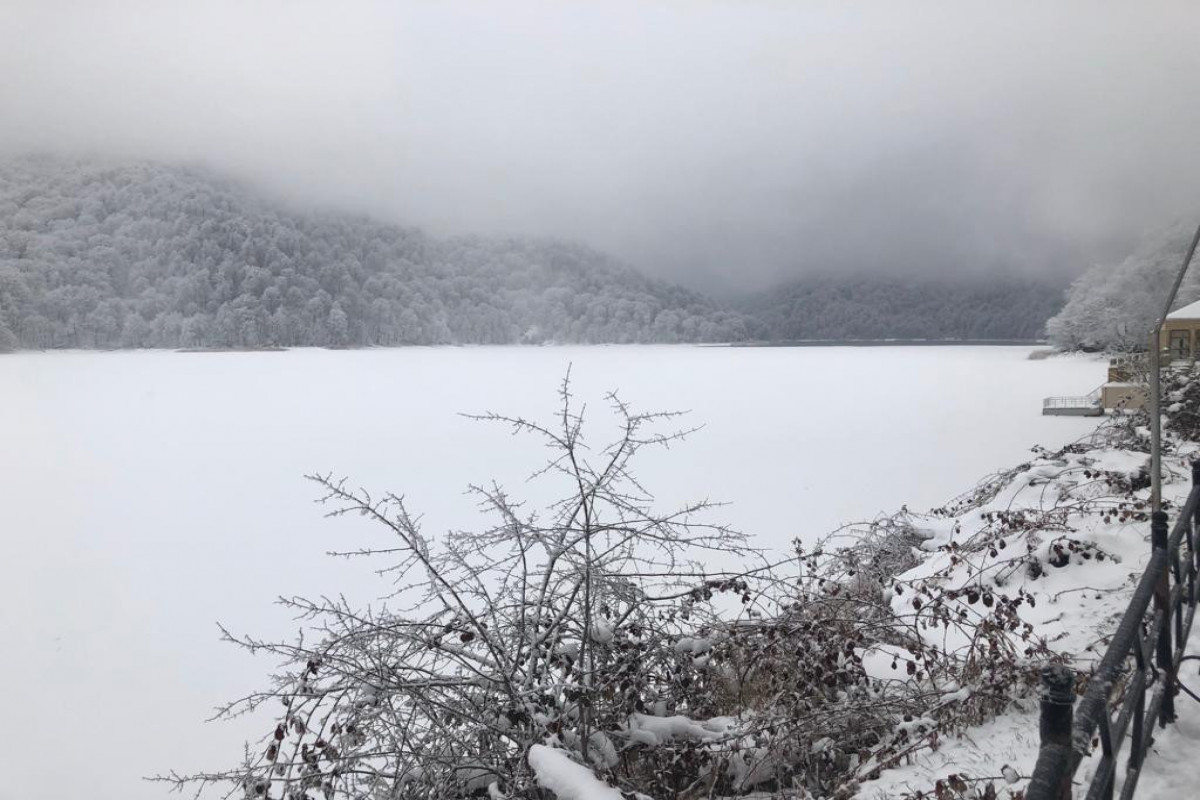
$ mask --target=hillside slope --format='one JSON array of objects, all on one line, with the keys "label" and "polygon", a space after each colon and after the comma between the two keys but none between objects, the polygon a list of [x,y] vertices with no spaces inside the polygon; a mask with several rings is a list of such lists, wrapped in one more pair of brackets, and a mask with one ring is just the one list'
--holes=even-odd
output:
[{"label": "hillside slope", "polygon": [[748,299],[740,306],[754,321],[753,336],[770,340],[848,339],[1033,339],[1041,337],[1046,320],[1062,307],[1064,283],[1056,280],[1002,278],[942,280],[861,275],[842,276],[814,275]]},{"label": "hillside slope", "polygon": [[116,164],[46,158],[24,158],[0,164],[0,349],[41,348],[335,346],[558,341],[583,342],[661,342],[735,340],[744,337],[743,319],[682,288],[647,278],[584,246],[539,239],[464,237],[439,240],[418,230],[345,215],[297,212],[263,200],[241,187],[203,171],[148,163]]},{"label": "hillside slope", "polygon": [[[1193,230],[1188,224],[1176,223],[1146,236],[1131,254],[1121,262],[1097,265],[1078,278],[1071,286],[1065,307],[1046,324],[1051,343],[1063,350],[1143,350],[1186,253]],[[1179,307],[1200,299],[1200,273],[1192,266],[1180,288],[1175,306]]]}]

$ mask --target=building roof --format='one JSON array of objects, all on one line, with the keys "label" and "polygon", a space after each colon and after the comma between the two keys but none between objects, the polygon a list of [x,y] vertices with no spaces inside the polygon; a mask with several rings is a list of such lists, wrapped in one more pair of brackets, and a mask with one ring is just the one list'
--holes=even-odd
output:
[{"label": "building roof", "polygon": [[1166,319],[1200,319],[1200,301],[1198,301],[1182,307],[1168,314]]}]

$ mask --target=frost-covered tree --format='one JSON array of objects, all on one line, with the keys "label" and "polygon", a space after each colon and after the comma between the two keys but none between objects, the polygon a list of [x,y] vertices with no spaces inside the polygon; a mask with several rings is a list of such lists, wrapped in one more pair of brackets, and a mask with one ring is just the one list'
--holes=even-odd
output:
[{"label": "frost-covered tree", "polygon": [[0,352],[10,352],[18,347],[18,343],[15,336],[5,323],[2,316],[0,316]]},{"label": "frost-covered tree", "polygon": [[662,712],[703,715],[711,697],[692,664],[707,648],[694,638],[686,650],[676,644],[714,619],[707,600],[720,593],[751,603],[744,582],[703,565],[718,551],[737,563],[757,562],[740,534],[707,520],[709,502],[659,512],[630,468],[641,451],[676,444],[688,431],[676,428],[677,413],[637,413],[613,394],[608,397],[620,431],[612,442],[595,447],[586,438],[582,411],[564,380],[557,423],[547,426],[520,417],[480,416],[542,440],[551,456],[535,477],[559,486],[562,498],[540,512],[529,512],[496,485],[472,489],[482,506],[492,512],[494,527],[437,538],[426,533],[398,495],[377,496],[327,476],[315,476],[333,516],[367,517],[387,536],[376,549],[356,553],[394,560],[387,570],[418,604],[409,610],[351,608],[344,599],[286,601],[314,626],[308,636],[290,644],[229,635],[229,639],[251,650],[270,651],[288,663],[275,685],[226,708],[225,714],[280,708],[260,749],[238,769],[180,780],[233,784],[250,797],[447,799],[471,796],[538,798],[529,752],[534,745],[556,742],[584,763],[610,775],[619,763],[617,732],[628,730],[629,717]]},{"label": "frost-covered tree", "polygon": [[[1052,344],[1061,349],[1105,350],[1126,351],[1144,349],[1187,248],[1193,229],[1181,221],[1147,236],[1132,254],[1121,262],[1095,266],[1076,280],[1069,289],[1067,302],[1063,309],[1047,323],[1047,333]],[[1180,287],[1177,304],[1182,305],[1200,299],[1200,274],[1193,269]]]}]

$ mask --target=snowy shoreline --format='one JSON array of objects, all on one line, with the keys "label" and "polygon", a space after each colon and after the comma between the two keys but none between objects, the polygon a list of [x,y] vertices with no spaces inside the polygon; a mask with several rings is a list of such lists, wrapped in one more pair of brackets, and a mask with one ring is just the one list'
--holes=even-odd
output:
[{"label": "snowy shoreline", "polygon": [[[1026,593],[1028,599],[1022,618],[1049,647],[1055,660],[1071,666],[1083,679],[1099,659],[1150,556],[1144,432],[1128,420],[1105,419],[1091,436],[1056,452],[1044,451],[1036,458],[965,495],[966,507],[939,509],[921,520],[929,539],[920,546],[926,553],[920,564],[897,577],[897,585],[914,587],[934,578],[947,586],[967,575],[993,576],[965,582],[985,591]],[[858,797],[875,800],[935,793],[936,786],[950,786],[954,777],[994,784],[995,797],[1021,797],[1039,749],[1037,693],[1032,685],[1005,712],[939,742],[920,756],[862,783]],[[1156,764],[1181,748],[1193,748],[1200,737],[1200,716],[1192,706],[1183,706],[1180,723],[1164,731],[1159,745],[1143,770],[1138,796],[1159,797],[1184,784],[1177,767]],[[997,551],[986,533],[1000,514],[1039,517],[1026,536],[1030,554],[1049,567],[1011,571],[999,580],[1005,555]],[[1171,515],[1191,490],[1190,461],[1197,453],[1196,444],[1175,438],[1165,461],[1164,506]],[[963,552],[955,545],[982,539],[989,550],[969,566],[951,564]],[[1095,746],[1076,774],[1076,784],[1087,785],[1099,751]],[[900,611],[910,599],[894,597],[892,607]],[[1195,413],[1177,402],[1172,413]],[[978,504],[979,492],[992,498]],[[1192,782],[1200,775],[1189,765]],[[1028,664],[1031,670],[1040,665],[1037,658]],[[1189,652],[1200,652],[1194,640]]]},{"label": "snowy shoreline", "polygon": [[[482,428],[455,413],[493,409],[544,415],[569,363],[582,395],[597,400],[612,387],[643,409],[688,407],[704,429],[676,453],[647,459],[642,476],[667,507],[706,493],[734,504],[718,513],[774,549],[799,536],[807,541],[879,509],[927,507],[961,488],[961,480],[1023,457],[1032,441],[1068,441],[1094,425],[1037,416],[1041,398],[1092,381],[1098,365],[1090,358],[1029,362],[1026,348],[710,348],[686,346],[563,347],[488,347],[347,351],[303,350],[194,359],[164,352],[14,354],[0,361],[0,384],[13,413],[0,423],[11,447],[2,468],[14,497],[26,498],[1,510],[0,529],[12,532],[4,577],[12,597],[14,645],[38,657],[0,665],[4,681],[43,689],[13,707],[14,728],[35,733],[0,743],[35,764],[71,702],[48,706],[34,697],[69,684],[97,713],[72,723],[99,746],[78,756],[102,794],[157,796],[139,777],[167,767],[200,768],[225,761],[232,744],[263,732],[247,722],[201,727],[214,705],[255,685],[265,670],[263,662],[243,659],[216,639],[216,619],[264,634],[292,629],[291,615],[271,605],[281,593],[344,591],[365,602],[373,598],[373,570],[322,555],[343,540],[311,505],[312,492],[299,475],[319,468],[338,470],[372,488],[404,490],[436,531],[478,527],[478,514],[460,494],[465,483],[497,477],[535,503],[522,481],[543,456],[500,431]],[[175,731],[172,742],[144,736],[149,729]],[[144,725],[112,728],[113,718],[144,720]],[[85,607],[63,602],[83,592],[94,600]],[[904,387],[903,398],[884,395],[887,386]],[[199,678],[194,665],[212,665]],[[15,609],[44,609],[32,617]]]}]

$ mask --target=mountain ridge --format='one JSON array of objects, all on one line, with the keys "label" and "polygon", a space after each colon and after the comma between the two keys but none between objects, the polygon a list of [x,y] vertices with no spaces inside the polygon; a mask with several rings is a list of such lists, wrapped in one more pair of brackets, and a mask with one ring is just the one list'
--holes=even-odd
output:
[{"label": "mountain ridge", "polygon": [[0,330],[9,347],[172,347],[339,346],[556,341],[581,342],[718,341],[744,337],[740,315],[723,311],[697,294],[646,277],[590,248],[552,240],[466,236],[437,239],[419,230],[344,214],[295,211],[271,205],[234,183],[190,168],[167,167],[147,162],[118,165],[28,157],[0,165]]},{"label": "mountain ridge", "polygon": [[867,339],[1032,338],[1055,309],[1045,300],[1047,283],[1000,281],[951,283],[870,276],[808,277],[728,303],[644,274],[594,249],[564,240],[515,236],[433,236],[418,228],[378,221],[363,215],[305,209],[258,193],[249,185],[199,166],[26,155],[0,162],[0,350],[64,348],[233,348],[439,344],[728,342],[816,338]]}]

